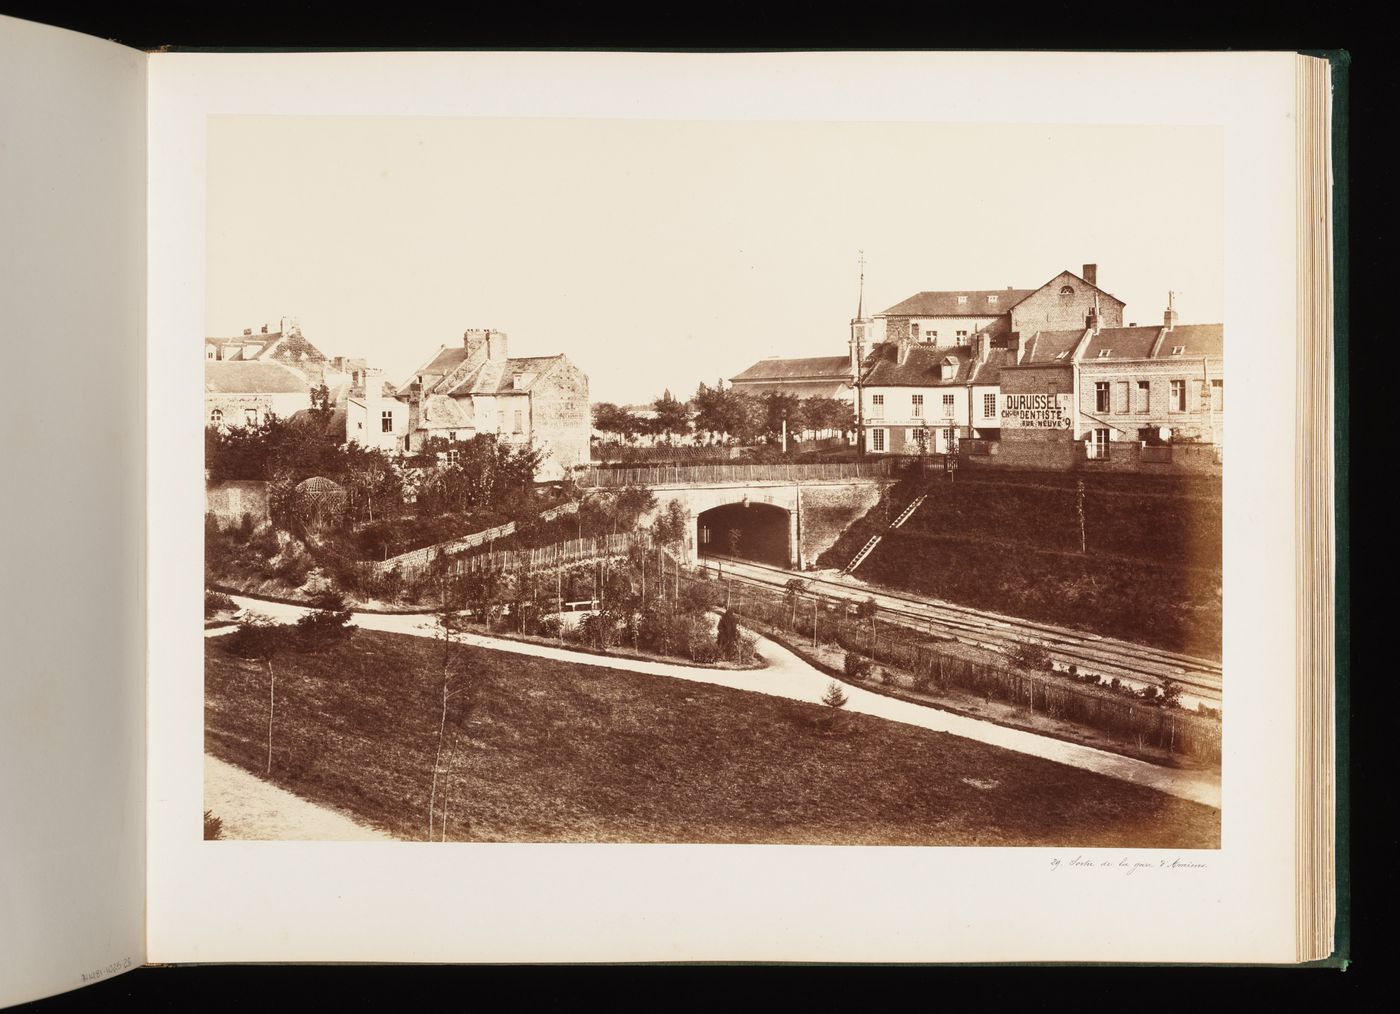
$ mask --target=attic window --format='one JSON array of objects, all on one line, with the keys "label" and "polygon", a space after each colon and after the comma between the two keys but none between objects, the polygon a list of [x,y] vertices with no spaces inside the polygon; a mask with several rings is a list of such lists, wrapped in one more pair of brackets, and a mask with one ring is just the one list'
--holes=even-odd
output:
[{"label": "attic window", "polygon": [[1111,349],[1100,349],[1098,355],[1099,358],[1108,358],[1111,354]]},{"label": "attic window", "polygon": [[1068,355],[1068,351],[1062,351],[1058,353],[1053,357],[1057,360],[1062,360]]},{"label": "attic window", "polygon": [[1063,285],[1059,291],[1060,296],[1074,296],[1074,290],[1072,286],[1068,285]]},{"label": "attic window", "polygon": [[1182,355],[1185,350],[1185,346],[1173,346],[1171,354],[1174,355]]},{"label": "attic window", "polygon": [[964,295],[958,295],[956,300],[958,304],[966,304],[968,301],[968,296]]},{"label": "attic window", "polygon": [[988,303],[997,303],[999,299],[998,295],[993,294],[986,297]]}]

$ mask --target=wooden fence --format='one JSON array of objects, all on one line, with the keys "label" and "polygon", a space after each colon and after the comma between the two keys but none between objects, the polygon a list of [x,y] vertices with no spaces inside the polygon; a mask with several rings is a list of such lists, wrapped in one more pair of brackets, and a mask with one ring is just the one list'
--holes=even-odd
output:
[{"label": "wooden fence", "polygon": [[[396,569],[402,573],[410,569],[426,567],[437,556],[462,553],[510,536],[518,529],[515,521],[442,543],[412,551],[379,561],[374,561],[370,564],[376,575],[384,575]],[[577,513],[578,502],[569,502],[542,512],[539,516],[540,522],[547,522],[570,513]]]},{"label": "wooden fence", "polygon": [[1221,759],[1221,726],[1219,721],[1190,712],[1130,701],[1107,690],[1097,690],[1074,684],[1067,675],[1055,676],[1024,672],[1010,667],[973,662],[941,649],[938,641],[919,637],[907,628],[850,615],[848,603],[809,594],[792,595],[733,582],[726,587],[726,604],[761,629],[795,635],[809,641],[836,645],[882,664],[910,672],[917,686],[951,687],[1108,732],[1124,742],[1150,745],[1215,763]]},{"label": "wooden fence", "polygon": [[806,463],[688,465],[609,469],[590,467],[582,471],[579,480],[581,486],[596,488],[616,488],[626,486],[713,484],[743,482],[766,482],[789,483],[801,481],[832,481],[887,478],[894,474],[896,463],[893,459],[879,459],[872,461]]},{"label": "wooden fence", "polygon": [[364,564],[358,576],[362,590],[372,595],[392,596],[405,588],[412,589],[437,574],[436,565],[443,567],[447,575],[454,578],[484,573],[511,574],[516,573],[545,572],[628,556],[636,545],[649,551],[653,545],[644,533],[622,533],[595,538],[575,539],[540,547],[514,550],[450,554],[402,564],[383,571],[377,563]]}]

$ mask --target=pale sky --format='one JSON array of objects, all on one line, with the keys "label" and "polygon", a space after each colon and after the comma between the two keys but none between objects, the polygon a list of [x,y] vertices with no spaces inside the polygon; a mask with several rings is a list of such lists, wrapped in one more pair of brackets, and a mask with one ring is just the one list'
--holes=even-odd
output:
[{"label": "pale sky", "polygon": [[1035,288],[1061,270],[1097,263],[1101,287],[1127,302],[1124,322],[1159,323],[1170,288],[1184,323],[1223,321],[1223,147],[1221,130],[1209,127],[954,126],[911,123],[805,123],[215,116],[210,119],[206,333],[226,336],[295,316],[309,340],[327,354],[364,357],[400,381],[442,344],[457,344],[466,328],[506,330],[512,356],[566,354],[588,374],[593,401],[648,402],[668,386],[680,398],[765,356],[843,355],[857,297],[857,250],[866,251],[866,311],[875,313],[923,289]]}]

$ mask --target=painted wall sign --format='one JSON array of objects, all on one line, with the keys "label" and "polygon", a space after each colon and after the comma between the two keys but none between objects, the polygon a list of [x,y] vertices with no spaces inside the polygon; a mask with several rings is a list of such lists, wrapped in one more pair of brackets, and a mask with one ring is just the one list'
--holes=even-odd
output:
[{"label": "painted wall sign", "polygon": [[1001,422],[1002,429],[1072,429],[1072,394],[1005,394],[1002,399]]}]

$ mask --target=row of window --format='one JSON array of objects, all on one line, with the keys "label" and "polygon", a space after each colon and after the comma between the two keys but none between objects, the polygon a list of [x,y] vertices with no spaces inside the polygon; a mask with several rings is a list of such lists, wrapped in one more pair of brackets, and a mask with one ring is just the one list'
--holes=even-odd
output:
[{"label": "row of window", "polygon": [[[960,346],[965,346],[969,344],[969,332],[965,330],[955,330],[955,343]],[[922,333],[923,340],[936,343],[940,332],[934,328]],[[911,335],[912,339],[920,339],[921,335],[920,323],[910,322]]]},{"label": "row of window", "polygon": [[[917,447],[926,442],[926,450],[934,451],[943,443],[949,443],[948,439],[941,436],[943,430],[926,428],[920,429],[908,428],[905,432],[905,442],[907,446]],[[873,428],[868,431],[871,451],[884,452],[887,446],[887,430],[883,428]]]},{"label": "row of window", "polygon": [[[254,407],[244,409],[245,425],[255,427],[259,425],[259,409]],[[225,423],[225,415],[222,410],[216,408],[211,411],[209,417],[209,424],[220,429]]]},{"label": "row of window", "polygon": [[[1149,414],[1152,410],[1150,381],[1138,380],[1132,388],[1129,381],[1095,382],[1095,410],[1103,413],[1116,412],[1122,414]],[[1170,379],[1167,407],[1170,412],[1188,412],[1187,381],[1183,379]],[[1223,411],[1223,379],[1210,380],[1209,391],[1209,410],[1214,411]],[[1201,381],[1197,381],[1198,400],[1205,408],[1206,394]]]},{"label": "row of window", "polygon": [[[995,418],[997,414],[995,393],[987,392],[983,394],[983,418]],[[871,418],[884,418],[885,395],[874,393],[871,397]],[[911,399],[911,418],[924,418],[925,399],[923,394],[912,394]],[[954,413],[955,395],[946,393],[941,396],[944,417],[951,417]]]}]

